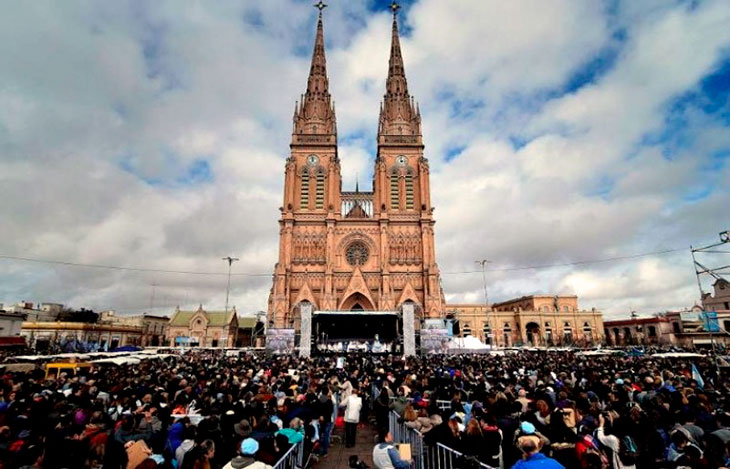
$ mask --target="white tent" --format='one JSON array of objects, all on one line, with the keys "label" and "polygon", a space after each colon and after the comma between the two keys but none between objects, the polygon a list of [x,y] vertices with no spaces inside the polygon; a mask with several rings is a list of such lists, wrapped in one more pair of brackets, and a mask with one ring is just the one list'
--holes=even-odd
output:
[{"label": "white tent", "polygon": [[480,350],[488,350],[491,348],[480,341],[475,337],[470,335],[463,338],[452,338],[447,344],[448,350],[463,350],[467,351]]}]

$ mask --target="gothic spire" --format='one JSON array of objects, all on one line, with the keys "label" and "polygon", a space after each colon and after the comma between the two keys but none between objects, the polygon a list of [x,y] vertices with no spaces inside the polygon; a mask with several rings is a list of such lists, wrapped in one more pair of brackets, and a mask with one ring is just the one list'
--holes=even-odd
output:
[{"label": "gothic spire", "polygon": [[294,116],[294,142],[297,135],[323,135],[323,141],[329,140],[326,136],[332,136],[336,135],[334,104],[331,100],[328,88],[328,80],[326,68],[325,48],[322,11],[327,5],[321,1],[314,5],[319,10],[315,40],[306,91]]},{"label": "gothic spire", "polygon": [[[379,128],[379,142],[384,143],[388,140],[388,136],[411,136],[412,143],[420,143],[421,128],[420,123],[420,116],[408,91],[399,37],[397,17],[397,11],[400,7],[394,0],[390,5],[393,14],[391,45],[386,91],[381,109]],[[403,138],[393,139],[403,143]]]}]

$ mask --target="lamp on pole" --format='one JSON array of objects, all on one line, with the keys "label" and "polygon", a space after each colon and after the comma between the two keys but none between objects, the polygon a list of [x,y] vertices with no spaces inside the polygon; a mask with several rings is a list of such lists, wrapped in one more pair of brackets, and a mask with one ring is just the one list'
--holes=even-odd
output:
[{"label": "lamp on pole", "polygon": [[229,256],[225,257],[221,259],[224,260],[228,262],[228,269],[227,288],[226,293],[225,312],[227,313],[228,309],[229,297],[230,288],[231,272],[231,266],[233,262],[240,260],[239,258],[236,258]]},{"label": "lamp on pole", "polygon": [[485,303],[485,307],[488,308],[488,300],[487,287],[485,269],[487,264],[491,263],[491,261],[484,259],[482,260],[475,261],[475,263],[480,264],[482,269],[484,295]]},{"label": "lamp on pole", "polygon": [[[488,305],[488,296],[487,289],[486,276],[485,269],[487,264],[491,263],[491,261],[484,259],[482,260],[475,261],[475,263],[480,264],[482,269],[483,285],[484,292],[485,310],[485,317],[487,324],[489,324],[488,311],[489,306]],[[489,343],[489,337],[485,337],[485,343]],[[492,327],[489,328],[490,333],[492,333]]]}]

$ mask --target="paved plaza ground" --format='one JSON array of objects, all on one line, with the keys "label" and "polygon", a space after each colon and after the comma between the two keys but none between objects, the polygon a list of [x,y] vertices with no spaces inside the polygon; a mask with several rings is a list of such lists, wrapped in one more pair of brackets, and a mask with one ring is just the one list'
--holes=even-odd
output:
[{"label": "paved plaza ground", "polygon": [[356,444],[354,448],[346,448],[344,442],[345,435],[344,426],[335,428],[333,432],[333,442],[328,455],[317,462],[314,467],[318,469],[345,469],[349,467],[349,459],[351,455],[356,455],[370,467],[373,468],[372,456],[372,452],[376,436],[374,428],[370,423],[363,423],[358,426]]}]

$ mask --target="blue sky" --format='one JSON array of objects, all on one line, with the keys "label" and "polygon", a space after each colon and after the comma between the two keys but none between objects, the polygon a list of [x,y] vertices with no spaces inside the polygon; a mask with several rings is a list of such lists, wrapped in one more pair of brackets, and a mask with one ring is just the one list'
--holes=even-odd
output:
[{"label": "blue sky", "polygon": [[[620,316],[633,309],[648,313],[692,305],[698,297],[688,251],[615,263],[505,272],[513,266],[563,263],[683,247],[713,241],[727,226],[730,141],[730,4],[725,1],[541,1],[406,1],[400,15],[403,52],[410,90],[420,104],[436,214],[437,255],[448,301],[481,301],[481,275],[453,273],[474,269],[474,258],[491,258],[495,270],[488,275],[490,297],[496,300],[533,293],[578,293],[582,305]],[[231,298],[241,311],[264,310],[277,250],[277,220],[294,103],[305,88],[316,17],[310,1],[276,0],[203,3],[155,2],[29,2],[6,4],[0,23],[0,55],[9,59],[0,74],[0,191],[4,238],[0,254],[174,270],[225,271],[219,257],[233,255],[241,258],[234,270],[255,276],[235,276]],[[390,37],[389,1],[333,1],[324,14],[330,89],[336,102],[344,189],[370,187],[379,101],[383,96]],[[157,284],[155,312],[167,312],[176,305],[223,306],[225,281],[222,277],[104,271],[0,260],[0,302],[51,301],[128,313],[148,308],[152,283]]]}]

